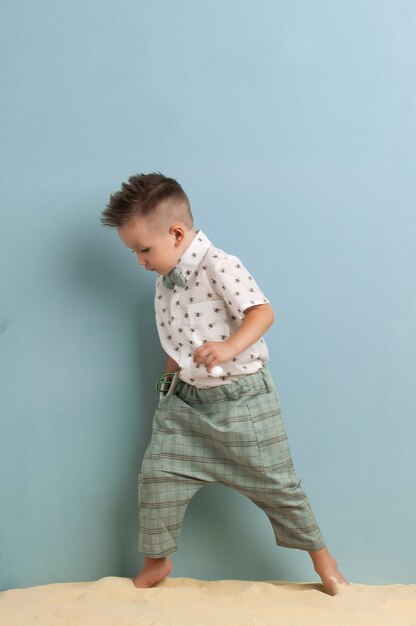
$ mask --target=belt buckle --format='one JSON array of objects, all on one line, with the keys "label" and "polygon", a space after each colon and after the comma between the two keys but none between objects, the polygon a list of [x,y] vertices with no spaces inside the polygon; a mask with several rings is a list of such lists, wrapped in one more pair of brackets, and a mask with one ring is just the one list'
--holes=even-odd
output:
[{"label": "belt buckle", "polygon": [[165,395],[170,395],[175,393],[177,389],[181,387],[181,381],[179,381],[179,371],[171,373],[166,373],[160,376],[156,383],[156,390]]}]

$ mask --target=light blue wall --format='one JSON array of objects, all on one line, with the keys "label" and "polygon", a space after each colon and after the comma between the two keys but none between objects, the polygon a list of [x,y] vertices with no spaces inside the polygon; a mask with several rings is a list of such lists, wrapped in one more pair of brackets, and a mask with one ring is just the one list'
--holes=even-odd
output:
[{"label": "light blue wall", "polygon": [[[415,103],[416,7],[412,0],[285,1],[187,0],[168,1],[18,0],[3,3],[1,21],[2,91],[0,273],[1,474],[0,581],[2,588],[97,578],[110,575],[134,576],[142,561],[136,550],[136,480],[157,399],[153,384],[164,362],[153,319],[153,275],[145,274],[120,244],[115,232],[101,227],[98,218],[109,197],[130,174],[158,170],[177,178],[190,195],[197,223],[218,246],[242,257],[276,308],[277,322],[266,336],[271,353],[270,367],[279,390],[295,462],[329,545],[347,577],[361,583],[415,583],[415,541],[416,405],[415,180],[416,144]],[[198,494],[188,510],[175,563],[176,577],[317,580],[305,553],[275,548],[272,531],[264,514],[247,500],[224,487],[210,486]]]}]

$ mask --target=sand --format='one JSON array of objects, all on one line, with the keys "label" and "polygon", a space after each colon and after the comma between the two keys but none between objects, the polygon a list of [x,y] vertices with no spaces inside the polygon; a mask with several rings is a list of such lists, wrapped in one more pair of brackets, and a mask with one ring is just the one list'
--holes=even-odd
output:
[{"label": "sand", "polygon": [[186,578],[168,578],[152,589],[135,589],[130,578],[106,577],[94,582],[61,583],[0,592],[0,626],[177,626],[344,626],[416,626],[416,585],[395,585],[375,586],[352,584],[334,598],[325,594],[319,584],[278,582],[256,582],[232,580],[220,581],[205,581]]}]

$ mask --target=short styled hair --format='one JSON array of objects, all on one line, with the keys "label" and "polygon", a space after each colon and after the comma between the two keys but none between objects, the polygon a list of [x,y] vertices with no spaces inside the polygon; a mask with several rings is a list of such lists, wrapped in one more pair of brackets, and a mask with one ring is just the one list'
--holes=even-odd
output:
[{"label": "short styled hair", "polygon": [[118,228],[135,217],[148,217],[156,214],[158,206],[167,201],[174,200],[181,210],[174,212],[176,220],[179,214],[187,226],[192,229],[193,219],[188,197],[179,183],[174,179],[157,172],[146,174],[137,174],[130,177],[127,182],[123,182],[119,191],[110,195],[110,200],[106,208],[102,213],[101,220],[102,225],[112,228]]}]

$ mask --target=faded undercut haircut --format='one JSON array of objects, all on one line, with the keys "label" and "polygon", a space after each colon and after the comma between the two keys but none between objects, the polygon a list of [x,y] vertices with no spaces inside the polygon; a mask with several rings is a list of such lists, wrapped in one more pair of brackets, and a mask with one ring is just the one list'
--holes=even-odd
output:
[{"label": "faded undercut haircut", "polygon": [[101,221],[102,225],[112,228],[118,228],[136,217],[153,217],[157,220],[158,208],[163,207],[163,219],[169,218],[181,220],[188,228],[193,228],[193,218],[188,197],[181,186],[175,179],[167,177],[160,173],[155,172],[147,174],[137,174],[130,177],[127,182],[123,182],[119,191],[111,195],[106,209],[102,212]]}]

